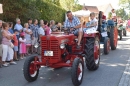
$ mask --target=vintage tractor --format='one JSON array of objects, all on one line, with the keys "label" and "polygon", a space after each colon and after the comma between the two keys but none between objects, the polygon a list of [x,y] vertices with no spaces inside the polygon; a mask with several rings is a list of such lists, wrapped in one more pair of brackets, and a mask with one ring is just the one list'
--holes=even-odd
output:
[{"label": "vintage tractor", "polygon": [[[38,56],[32,56],[26,59],[23,67],[23,71],[25,79],[29,82],[35,81],[37,79],[39,72],[39,70],[41,66],[45,66],[53,68],[71,67],[72,67],[71,71],[71,75],[72,81],[74,85],[75,86],[79,86],[82,82],[84,71],[84,62],[83,57],[85,57],[86,66],[88,70],[97,70],[99,66],[100,58],[100,35],[98,31],[90,31],[86,33],[84,32],[81,43],[81,48],[79,49],[76,48],[77,44],[77,36],[74,36],[74,34],[72,34],[61,32],[55,32],[50,35],[45,36],[41,37],[41,43],[40,41],[41,49],[41,58],[40,60]],[[98,25],[98,28],[101,28],[101,25]]]},{"label": "vintage tractor", "polygon": [[101,18],[100,21],[101,19],[101,21],[99,25],[101,25],[101,27],[99,31],[101,33],[100,36],[100,44],[103,44],[104,46],[104,54],[106,55],[109,53],[110,49],[110,38],[108,37],[107,28],[107,24],[105,20],[102,20],[102,13],[100,10],[99,14],[99,18]]},{"label": "vintage tractor", "polygon": [[107,29],[108,37],[110,38],[110,42],[111,50],[115,50],[117,46],[118,37],[118,33],[117,26],[116,22],[115,22],[112,20],[108,20],[107,23]]}]

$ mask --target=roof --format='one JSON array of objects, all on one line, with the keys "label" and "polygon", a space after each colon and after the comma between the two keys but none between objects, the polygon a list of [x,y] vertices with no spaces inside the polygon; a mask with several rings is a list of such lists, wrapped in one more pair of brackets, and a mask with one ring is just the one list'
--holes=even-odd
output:
[{"label": "roof", "polygon": [[111,4],[107,4],[105,5],[97,6],[98,10],[101,11],[105,12],[110,5],[113,10],[113,8]]},{"label": "roof", "polygon": [[89,12],[99,13],[99,11],[97,7],[98,6],[84,6],[85,9],[91,11]]}]

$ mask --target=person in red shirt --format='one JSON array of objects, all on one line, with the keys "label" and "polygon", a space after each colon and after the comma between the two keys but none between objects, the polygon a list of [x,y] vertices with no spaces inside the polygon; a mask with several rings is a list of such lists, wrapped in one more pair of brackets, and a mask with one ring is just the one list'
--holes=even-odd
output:
[{"label": "person in red shirt", "polygon": [[17,55],[18,49],[18,40],[16,35],[18,34],[18,30],[15,29],[14,31],[13,38],[14,50],[14,60],[18,61]]},{"label": "person in red shirt", "polygon": [[102,21],[106,21],[106,15],[105,17],[104,12],[102,12]]},{"label": "person in red shirt", "polygon": [[102,27],[105,28],[106,28],[106,15],[105,17],[104,12],[102,12]]}]

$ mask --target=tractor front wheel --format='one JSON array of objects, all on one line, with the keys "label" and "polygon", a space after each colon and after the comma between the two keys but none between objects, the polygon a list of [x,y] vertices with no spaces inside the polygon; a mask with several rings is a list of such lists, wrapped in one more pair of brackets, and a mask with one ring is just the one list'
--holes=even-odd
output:
[{"label": "tractor front wheel", "polygon": [[34,64],[35,60],[35,56],[31,56],[33,57],[30,57],[26,59],[24,64],[23,71],[25,79],[29,82],[32,82],[36,80],[38,76],[39,72],[39,69],[40,67]]},{"label": "tractor front wheel", "polygon": [[98,69],[100,60],[100,44],[99,37],[96,36],[95,38],[86,38],[85,51],[85,57],[86,65],[89,71],[90,70],[94,70]]},{"label": "tractor front wheel", "polygon": [[83,61],[79,58],[78,57],[74,59],[72,66],[71,76],[73,84],[75,85],[73,86],[79,86],[82,82],[84,70]]},{"label": "tractor front wheel", "polygon": [[104,54],[107,55],[109,53],[110,49],[110,39],[107,37],[105,37],[104,44]]}]

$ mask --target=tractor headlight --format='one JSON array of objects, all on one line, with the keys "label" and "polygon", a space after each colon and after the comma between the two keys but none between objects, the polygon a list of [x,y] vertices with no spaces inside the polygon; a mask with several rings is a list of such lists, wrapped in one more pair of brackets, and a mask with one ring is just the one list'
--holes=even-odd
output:
[{"label": "tractor headlight", "polygon": [[62,43],[60,46],[61,49],[64,49],[65,48],[65,44]]}]

